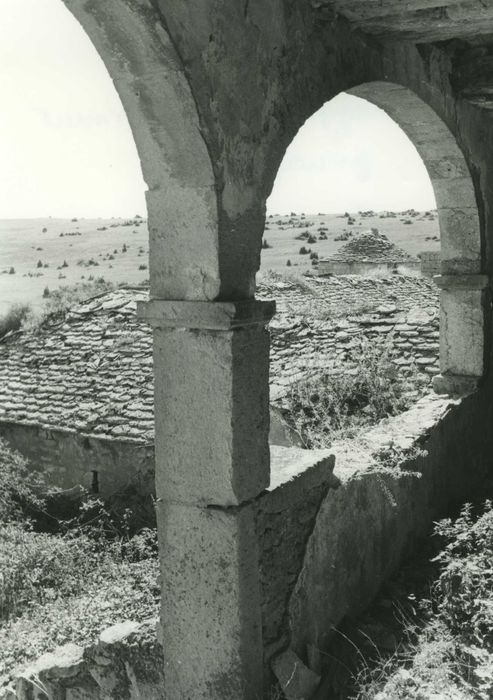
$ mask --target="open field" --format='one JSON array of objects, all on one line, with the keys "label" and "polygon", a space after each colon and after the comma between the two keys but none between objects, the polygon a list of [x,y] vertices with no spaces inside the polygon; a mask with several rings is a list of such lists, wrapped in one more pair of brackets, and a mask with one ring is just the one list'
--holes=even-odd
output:
[{"label": "open field", "polygon": [[[70,285],[102,277],[111,282],[139,283],[148,278],[148,234],[145,219],[49,219],[0,220],[0,312],[4,312],[12,303],[30,303],[36,306],[41,305],[45,288],[51,291],[62,285]],[[332,254],[346,241],[337,239],[344,233],[362,231],[375,227],[387,235],[389,239],[413,255],[425,250],[436,250],[439,246],[439,232],[436,212],[425,214],[411,211],[400,214],[356,213],[350,215],[354,223],[348,223],[348,218],[337,214],[274,216],[268,216],[264,238],[271,247],[263,249],[261,270],[286,271],[288,259],[296,272],[303,272],[312,268],[309,254],[302,255],[298,252],[303,245],[323,258]],[[308,243],[295,237],[306,231],[316,238],[316,242]],[[318,229],[328,229],[325,234]]]},{"label": "open field", "polygon": [[[312,268],[309,254],[300,254],[300,248],[304,247],[318,254],[319,258],[329,257],[333,254],[351,238],[340,241],[341,235],[353,235],[371,228],[377,228],[395,244],[414,256],[423,251],[439,250],[440,245],[438,220],[436,210],[425,213],[410,210],[402,213],[386,212],[371,212],[351,213],[349,218],[343,215],[329,214],[308,215],[302,219],[302,215],[282,216],[273,215],[267,218],[264,240],[272,247],[262,250],[262,269],[272,269],[278,271],[286,271],[287,261],[300,273]],[[295,238],[307,230],[317,241],[309,242]]]}]

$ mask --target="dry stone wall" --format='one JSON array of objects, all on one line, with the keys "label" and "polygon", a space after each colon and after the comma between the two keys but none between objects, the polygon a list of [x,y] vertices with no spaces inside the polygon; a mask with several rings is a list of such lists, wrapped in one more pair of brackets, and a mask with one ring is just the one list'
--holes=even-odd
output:
[{"label": "dry stone wall", "polygon": [[163,689],[163,674],[164,664],[162,650],[156,635],[157,620],[150,620],[140,624],[132,622],[121,623],[105,630],[96,645],[85,648],[72,644],[67,644],[41,656],[35,663],[28,667],[17,678],[13,685],[0,691],[0,700],[164,700]]}]

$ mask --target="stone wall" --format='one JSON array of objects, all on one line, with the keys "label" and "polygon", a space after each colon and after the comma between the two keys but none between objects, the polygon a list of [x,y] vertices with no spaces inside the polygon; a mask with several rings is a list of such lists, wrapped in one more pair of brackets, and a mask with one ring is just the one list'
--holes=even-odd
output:
[{"label": "stone wall", "polygon": [[29,460],[31,466],[44,474],[49,484],[68,491],[79,485],[113,502],[125,502],[129,504],[136,500],[139,505],[138,511],[145,521],[154,521],[152,498],[155,490],[154,481],[154,445],[136,442],[79,434],[72,430],[65,430],[26,424],[0,421],[0,436]]},{"label": "stone wall", "polygon": [[[258,499],[258,536],[260,541],[265,653],[271,658],[288,646],[302,662],[318,673],[327,662],[323,660],[337,625],[347,616],[357,616],[369,605],[384,581],[398,566],[404,554],[428,532],[433,521],[448,514],[453,507],[479,495],[485,498],[484,483],[490,469],[491,436],[478,445],[478,437],[491,418],[491,409],[485,412],[481,396],[453,401],[447,397],[427,396],[402,415],[382,422],[359,439],[334,444],[330,452],[335,458],[334,464],[326,456],[313,454],[313,463],[301,465],[297,454],[286,449],[281,459],[292,464],[291,475]],[[273,451],[273,469],[281,457]],[[385,453],[391,445],[393,457],[386,458]]]},{"label": "stone wall", "polygon": [[422,275],[428,277],[432,277],[440,274],[441,270],[441,255],[440,251],[427,251],[419,254],[419,257],[421,261],[421,271]]},{"label": "stone wall", "polygon": [[85,648],[72,644],[65,645],[45,654],[23,672],[11,687],[0,690],[0,700],[86,700],[164,700],[163,689],[164,664],[161,647],[156,636],[157,619],[140,624],[129,622],[118,624],[104,631],[96,645]]},{"label": "stone wall", "polygon": [[410,261],[400,263],[394,262],[364,261],[354,261],[320,260],[316,270],[320,276],[331,275],[358,275],[379,276],[388,275],[393,273],[408,274],[420,274],[422,267],[421,263]]},{"label": "stone wall", "polygon": [[[316,675],[327,670],[324,655],[336,628],[346,616],[356,616],[369,605],[384,580],[399,564],[404,553],[427,532],[433,520],[449,512],[452,506],[479,493],[489,469],[490,438],[484,439],[477,450],[477,437],[493,417],[485,411],[481,396],[476,395],[462,400],[428,396],[402,415],[382,422],[359,439],[336,444],[333,450],[302,450],[298,448],[271,448],[272,484],[247,507],[252,512],[259,552],[262,636],[268,683],[270,664],[289,648],[295,663],[307,665]],[[163,664],[154,621],[141,625],[129,622],[103,631],[98,644],[85,650],[71,644],[45,655],[23,672],[12,688],[0,694],[0,700],[45,700],[45,696],[63,700],[153,700],[164,699],[161,688]],[[392,444],[396,458],[390,462],[378,457]],[[40,687],[51,691],[43,696]]]}]

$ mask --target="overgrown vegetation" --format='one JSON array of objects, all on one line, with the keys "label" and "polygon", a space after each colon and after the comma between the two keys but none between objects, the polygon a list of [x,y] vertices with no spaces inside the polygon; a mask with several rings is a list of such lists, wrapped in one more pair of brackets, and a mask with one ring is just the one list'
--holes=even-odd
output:
[{"label": "overgrown vegetation", "polygon": [[410,407],[420,395],[426,393],[427,380],[412,366],[405,372],[393,361],[398,357],[391,336],[382,341],[370,343],[367,339],[357,339],[349,351],[346,366],[338,371],[327,370],[308,378],[304,378],[292,385],[288,394],[283,400],[282,413],[287,424],[299,437],[302,444],[307,448],[328,447],[336,439],[354,437],[362,428],[374,424],[383,418],[396,415]]},{"label": "overgrown vegetation", "polygon": [[488,700],[493,697],[493,506],[487,500],[481,512],[475,515],[471,505],[465,505],[456,520],[446,519],[436,524],[435,535],[442,541],[439,553],[433,560],[438,567],[438,573],[429,590],[429,594],[417,600],[411,595],[400,613],[405,629],[404,639],[393,653],[385,655],[378,652],[376,663],[362,663],[357,679],[354,700],[421,700],[425,698]]},{"label": "overgrown vegetation", "polygon": [[[156,532],[146,528],[135,534],[130,532],[128,513],[117,517],[100,502],[86,493],[74,518],[62,521],[49,514],[49,495],[41,477],[35,474],[23,457],[0,441],[0,599],[0,686],[8,682],[26,662],[61,644],[73,642],[85,645],[94,642],[104,628],[127,619],[142,620],[156,614],[159,595]],[[42,530],[41,525],[48,517],[54,530],[50,533]]]},{"label": "overgrown vegetation", "polygon": [[0,337],[4,336],[6,333],[15,331],[20,329],[24,321],[32,312],[31,306],[28,304],[13,304],[8,310],[0,319]]}]

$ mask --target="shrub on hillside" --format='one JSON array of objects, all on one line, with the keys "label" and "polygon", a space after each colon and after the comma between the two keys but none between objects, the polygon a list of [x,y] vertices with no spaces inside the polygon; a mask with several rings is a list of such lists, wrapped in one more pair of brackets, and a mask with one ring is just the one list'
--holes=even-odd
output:
[{"label": "shrub on hillside", "polygon": [[[55,318],[59,318],[63,317],[70,307],[75,306],[89,298],[103,294],[115,288],[113,284],[100,277],[94,281],[88,282],[84,282],[70,286],[66,285],[60,287],[54,290],[45,287],[42,295],[45,301],[43,309],[37,312],[30,311],[26,313],[23,319],[22,327],[32,330],[36,328],[48,317]],[[89,280],[94,280],[94,276],[90,275]]]},{"label": "shrub on hillside", "polygon": [[46,314],[52,316],[63,316],[70,307],[78,304],[94,296],[97,296],[112,290],[115,286],[111,283],[106,281],[102,278],[98,278],[93,284],[83,283],[70,286],[63,286],[58,289],[52,291],[46,305]]}]

